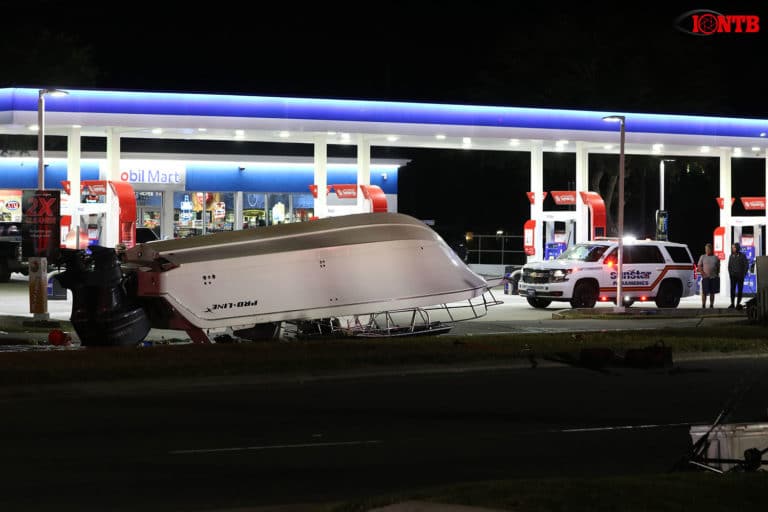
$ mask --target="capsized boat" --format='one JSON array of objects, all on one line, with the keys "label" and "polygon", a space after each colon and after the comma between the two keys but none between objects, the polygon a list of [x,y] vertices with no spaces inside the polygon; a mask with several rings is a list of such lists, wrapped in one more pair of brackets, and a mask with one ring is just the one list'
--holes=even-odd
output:
[{"label": "capsized boat", "polygon": [[72,323],[83,345],[133,345],[143,340],[151,328],[184,329],[194,341],[208,341],[205,330],[228,327],[238,328],[256,337],[273,337],[282,322],[300,322],[452,303],[480,296],[490,287],[486,280],[471,270],[433,229],[415,218],[399,213],[368,213],[325,218],[315,221],[217,233],[196,237],[143,243],[124,251],[92,246],[91,253],[68,251],[65,271],[59,278],[63,286],[73,291]]}]

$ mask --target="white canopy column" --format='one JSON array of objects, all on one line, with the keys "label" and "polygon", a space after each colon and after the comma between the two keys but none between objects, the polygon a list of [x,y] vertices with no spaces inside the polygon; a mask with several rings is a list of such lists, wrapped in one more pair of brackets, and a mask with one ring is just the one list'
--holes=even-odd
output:
[{"label": "white canopy column", "polygon": [[[719,169],[720,173],[719,179],[720,195],[723,201],[723,206],[720,210],[720,221],[719,225],[725,227],[724,233],[722,250],[725,255],[725,260],[721,262],[720,281],[720,287],[721,295],[725,297],[730,297],[730,283],[727,270],[727,261],[731,251],[730,247],[732,242],[731,225],[732,210],[731,197],[732,192],[731,171],[731,148],[721,148],[720,153],[720,165]],[[693,253],[703,254],[703,247]],[[717,251],[719,247],[713,247]]]},{"label": "white canopy column", "polygon": [[243,192],[239,191],[234,193],[234,198],[235,220],[234,230],[242,230],[244,225],[243,204]]},{"label": "white canopy column", "polygon": [[324,135],[315,137],[314,145],[314,183],[317,187],[317,196],[314,200],[314,216],[321,218],[326,218],[328,214],[327,201],[327,137]]},{"label": "white canopy column", "polygon": [[541,140],[531,141],[530,182],[530,190],[533,194],[533,200],[530,207],[530,218],[535,221],[534,240],[535,254],[527,257],[528,262],[543,260],[543,236],[544,232],[543,227],[544,222],[543,211],[543,144]]},{"label": "white canopy column", "polygon": [[70,229],[76,230],[75,241],[79,240],[78,232],[80,224],[80,202],[81,196],[80,192],[81,174],[81,132],[80,128],[70,128],[68,132],[67,143],[67,179],[70,184],[70,192],[68,200],[68,212],[61,212],[71,215],[71,221]]},{"label": "white canopy column", "polygon": [[[120,135],[118,129],[111,127],[106,129],[106,167],[104,179],[111,181],[120,182]],[[107,203],[106,209],[107,211],[102,229],[107,234],[103,238],[104,242],[107,247],[114,247],[119,241],[119,213],[120,209],[118,201],[115,195],[107,191],[106,197]]]},{"label": "white canopy column", "polygon": [[581,192],[589,191],[588,153],[585,142],[576,142],[576,235],[575,239],[576,243],[585,242],[589,240],[589,210],[587,205],[581,198]]},{"label": "white canopy column", "polygon": [[171,190],[163,191],[162,210],[160,232],[161,239],[174,239],[174,191]]},{"label": "white canopy column", "polygon": [[103,178],[107,180],[120,181],[120,136],[119,131],[115,128],[107,128],[106,133],[106,176]]},{"label": "white canopy column", "polygon": [[357,211],[362,214],[370,210],[370,207],[366,208],[366,201],[360,189],[360,185],[370,185],[370,162],[371,158],[370,143],[364,136],[360,136],[358,140],[357,153]]}]

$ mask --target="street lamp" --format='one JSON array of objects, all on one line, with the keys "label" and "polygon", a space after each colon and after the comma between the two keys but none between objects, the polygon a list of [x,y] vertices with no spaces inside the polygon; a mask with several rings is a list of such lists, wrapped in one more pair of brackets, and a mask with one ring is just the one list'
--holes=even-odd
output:
[{"label": "street lamp", "polygon": [[624,157],[625,135],[625,116],[621,115],[610,115],[602,118],[606,122],[620,122],[620,147],[619,170],[619,197],[618,220],[618,230],[617,285],[616,305],[613,311],[620,312],[625,312],[622,293],[623,267],[623,235],[624,213]]},{"label": "street lamp", "polygon": [[44,160],[45,110],[45,96],[49,95],[53,97],[62,97],[70,94],[66,91],[55,89],[39,89],[38,106],[38,189],[45,189],[44,178]]},{"label": "street lamp", "polygon": [[[29,286],[30,312],[35,320],[48,320],[49,316],[47,304],[47,257],[29,257]],[[69,95],[66,91],[55,89],[40,89],[38,99],[38,190],[45,189],[44,143],[45,133],[45,95],[59,97]]]}]

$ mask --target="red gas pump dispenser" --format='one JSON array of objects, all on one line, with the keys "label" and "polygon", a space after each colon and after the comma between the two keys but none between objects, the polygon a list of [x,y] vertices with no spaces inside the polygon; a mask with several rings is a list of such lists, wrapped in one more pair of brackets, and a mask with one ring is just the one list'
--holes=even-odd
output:
[{"label": "red gas pump dispenser", "polygon": [[726,255],[724,246],[725,234],[725,227],[721,226],[716,227],[713,233],[713,251],[716,256],[721,260],[725,260]]},{"label": "red gas pump dispenser", "polygon": [[[80,234],[80,242],[79,247],[83,248],[88,245],[99,243],[103,231],[109,227],[101,224],[98,220],[99,215],[103,215],[105,224],[117,223],[117,243],[121,244],[128,248],[134,247],[136,238],[136,203],[134,189],[129,183],[106,180],[82,180],[80,186],[80,195],[87,191],[87,199],[82,203],[87,205],[87,212],[92,219]],[[64,215],[62,219],[62,226],[67,225],[71,228],[61,246],[71,248],[77,248],[76,235],[77,227],[80,226],[80,218],[73,222],[71,215]],[[107,200],[108,194],[113,194],[118,206],[116,218]],[[61,181],[66,193],[71,194],[69,181]]]},{"label": "red gas pump dispenser", "polygon": [[530,219],[525,222],[524,227],[523,233],[524,253],[528,256],[535,255],[536,252],[535,247],[535,231],[536,221],[534,220]]}]

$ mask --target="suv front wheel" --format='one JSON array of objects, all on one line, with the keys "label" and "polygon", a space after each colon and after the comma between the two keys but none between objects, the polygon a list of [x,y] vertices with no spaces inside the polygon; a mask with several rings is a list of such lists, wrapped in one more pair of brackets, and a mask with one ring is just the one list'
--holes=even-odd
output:
[{"label": "suv front wheel", "polygon": [[543,299],[527,297],[526,301],[527,299],[528,304],[535,308],[540,309],[545,308],[550,305],[552,301],[547,299]]},{"label": "suv front wheel", "polygon": [[574,289],[573,296],[570,302],[572,308],[593,308],[597,301],[599,291],[596,283],[585,281],[577,283]]}]

